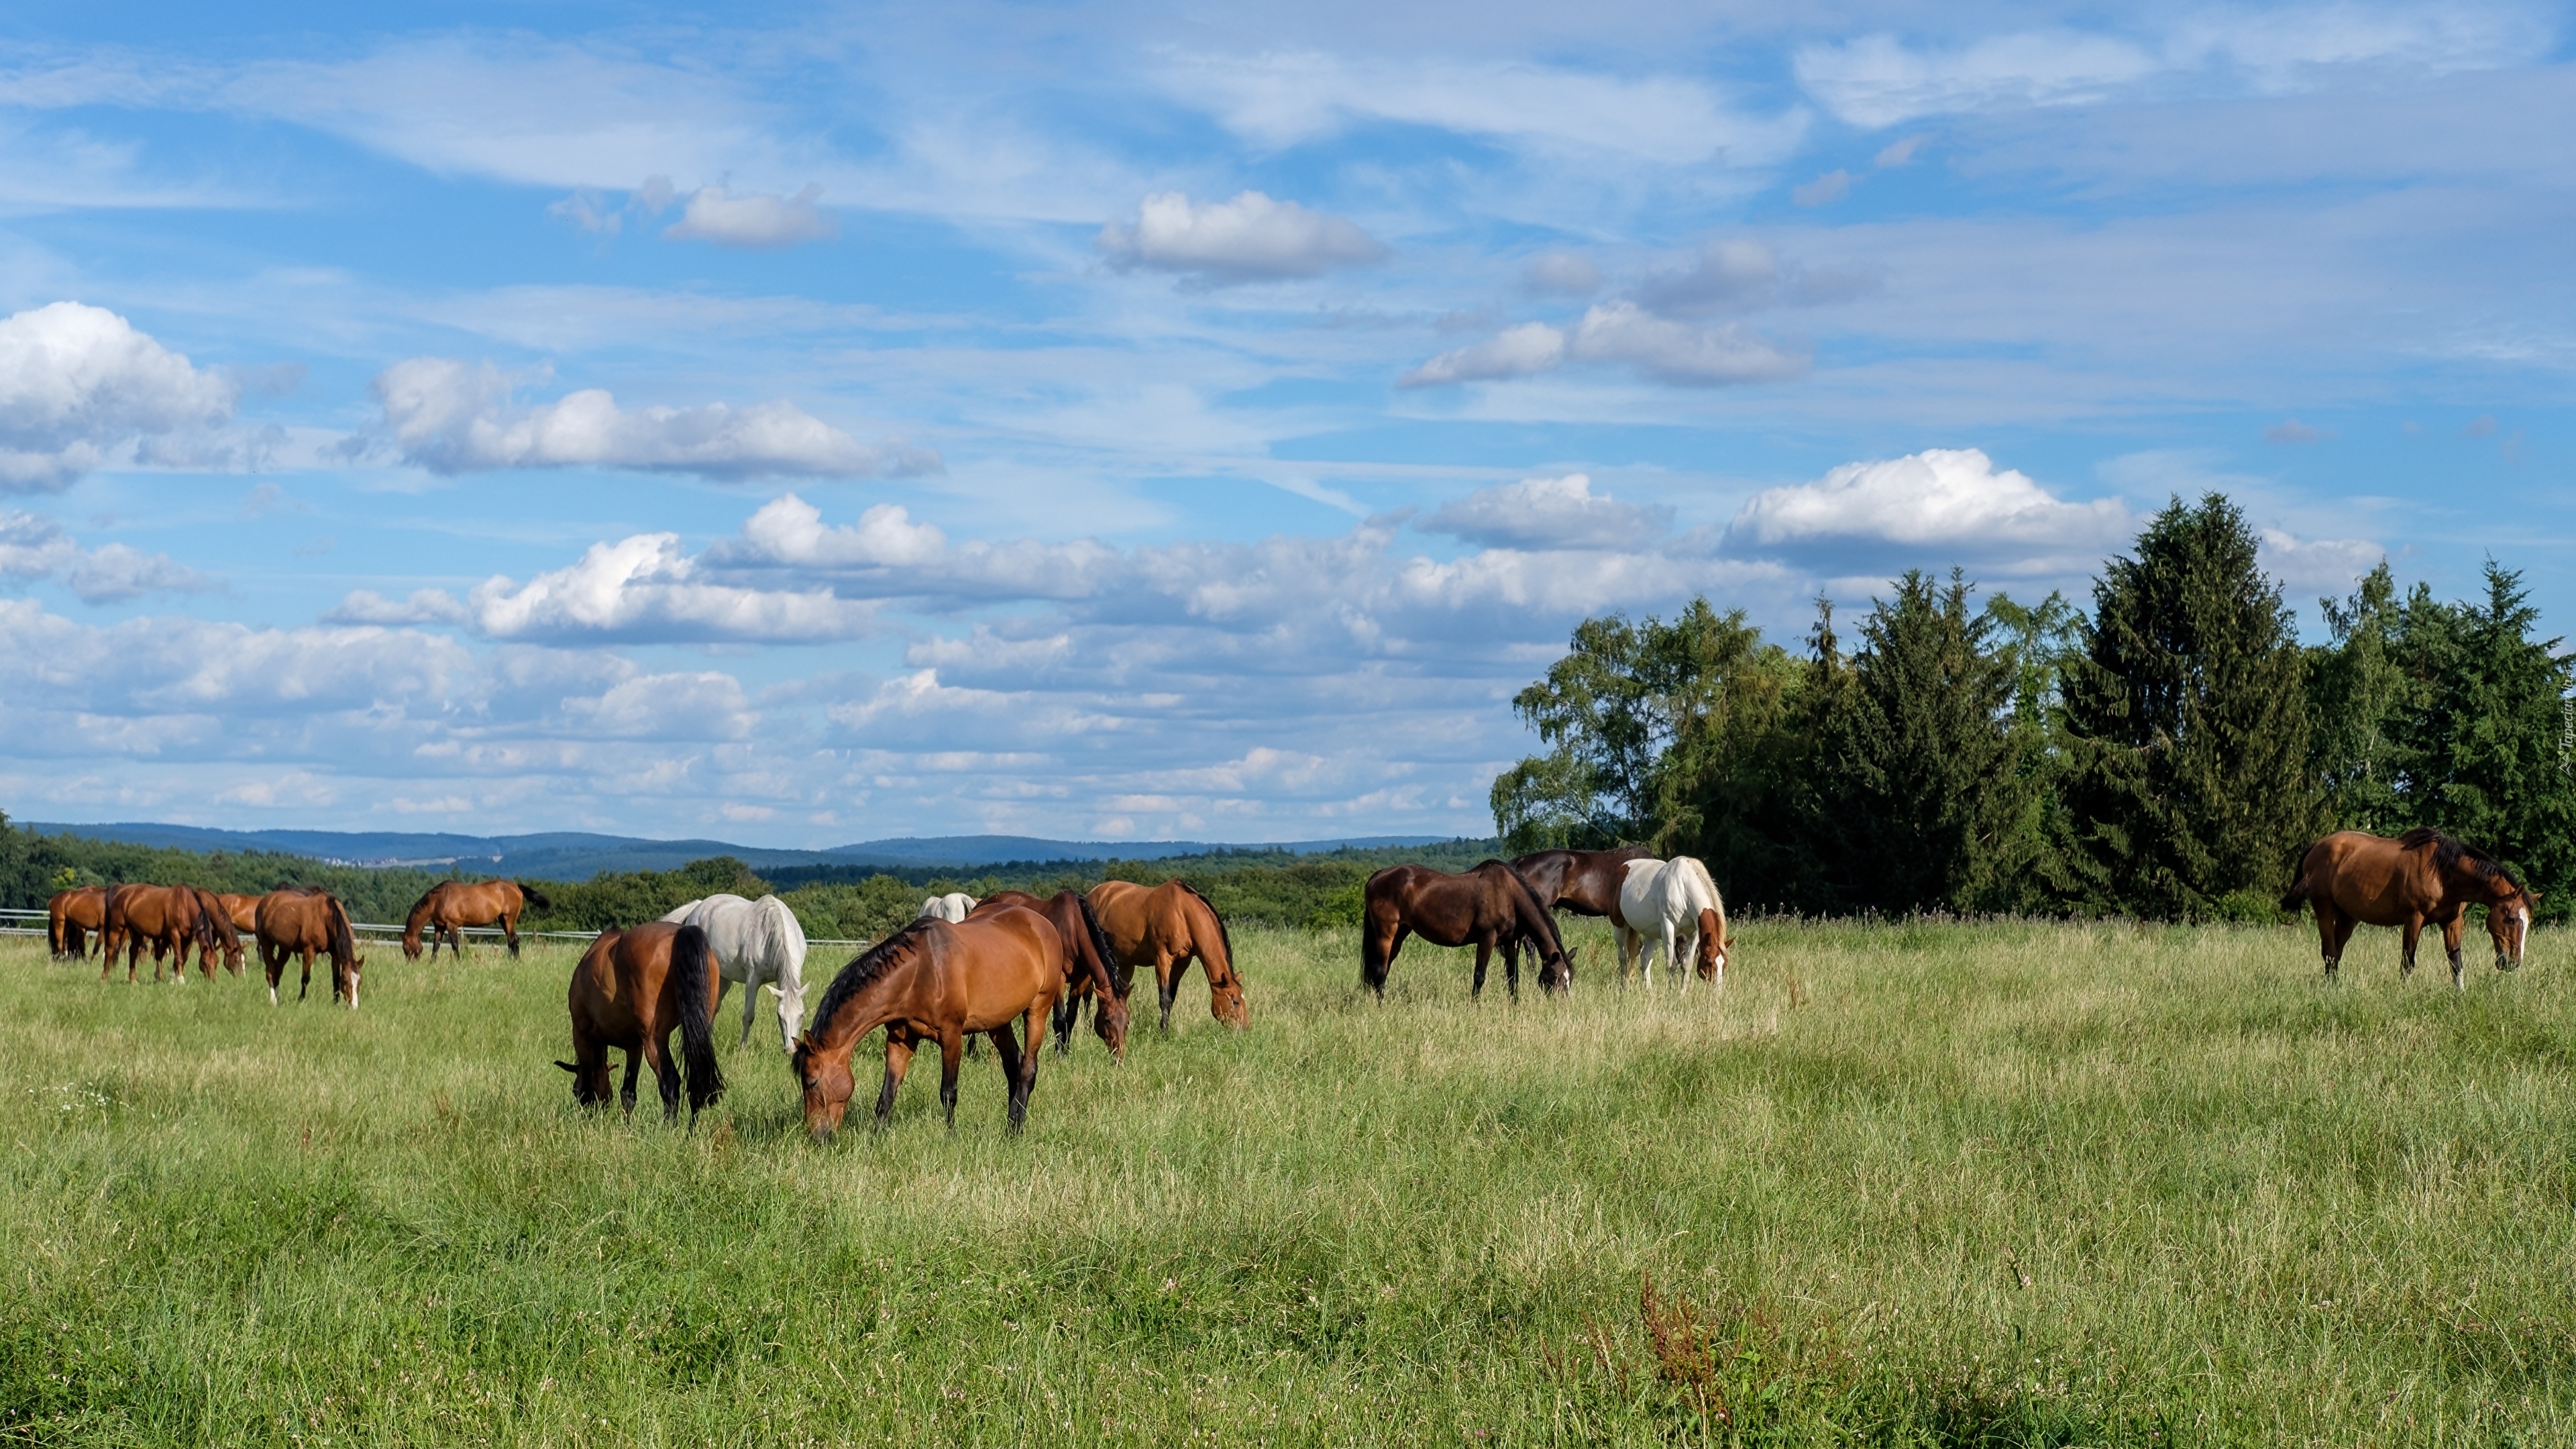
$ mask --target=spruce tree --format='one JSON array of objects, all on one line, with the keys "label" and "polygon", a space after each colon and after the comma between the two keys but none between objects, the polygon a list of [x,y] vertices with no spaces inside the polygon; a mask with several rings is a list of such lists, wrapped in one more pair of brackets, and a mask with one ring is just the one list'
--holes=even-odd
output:
[{"label": "spruce tree", "polygon": [[2394,836],[2419,823],[2405,792],[2412,775],[2406,735],[2423,693],[2398,659],[2402,616],[2390,568],[2383,558],[2346,600],[2319,600],[2333,641],[2309,652],[2309,681],[2312,721],[2312,766],[2323,792],[2327,824]]},{"label": "spruce tree", "polygon": [[1969,606],[1969,587],[1956,570],[1945,588],[1918,571],[1910,571],[1863,622],[1844,697],[1827,727],[1817,786],[1815,832],[1834,868],[1827,886],[1838,906],[1896,912],[1937,909],[1966,910],[1999,904],[2015,860],[2029,787],[2012,731],[2011,708],[2018,677],[2015,658],[1996,642],[1994,620]]},{"label": "spruce tree", "polygon": [[2294,858],[2319,821],[2317,791],[2308,770],[2309,727],[2302,655],[2278,588],[2259,571],[2256,540],[2240,509],[2214,492],[2194,509],[2175,497],[2137,539],[2134,556],[2110,560],[2095,587],[2095,610],[2062,685],[2070,767],[2065,789],[2065,863],[2080,904],[2153,918],[2189,918],[2245,912],[2284,886]]}]

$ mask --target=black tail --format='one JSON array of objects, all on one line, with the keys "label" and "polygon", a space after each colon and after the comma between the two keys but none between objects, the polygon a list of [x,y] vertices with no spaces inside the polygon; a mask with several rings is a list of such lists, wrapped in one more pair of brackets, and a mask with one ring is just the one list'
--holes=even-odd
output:
[{"label": "black tail", "polygon": [[1123,1001],[1128,996],[1132,983],[1132,970],[1119,960],[1111,940],[1106,934],[1086,896],[1080,892],[1073,892],[1094,950],[1108,971],[1117,997]]},{"label": "black tail", "polygon": [[525,881],[514,882],[521,891],[526,904],[540,910],[552,910],[552,902],[545,894],[530,883]]},{"label": "black tail", "polygon": [[671,948],[670,975],[678,998],[683,1065],[692,1118],[702,1108],[715,1102],[726,1089],[714,1043],[709,1000],[709,950],[705,932],[695,925],[683,925],[675,934]]}]

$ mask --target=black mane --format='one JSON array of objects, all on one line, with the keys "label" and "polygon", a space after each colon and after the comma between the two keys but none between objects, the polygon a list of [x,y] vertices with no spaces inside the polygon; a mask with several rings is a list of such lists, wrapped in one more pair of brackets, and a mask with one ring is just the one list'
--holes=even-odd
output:
[{"label": "black mane", "polygon": [[836,1013],[869,984],[881,977],[903,953],[903,948],[913,945],[937,918],[920,917],[893,932],[840,968],[820,999],[807,1026],[807,1034],[818,1038],[825,1032]]},{"label": "black mane", "polygon": [[2406,832],[2397,839],[2401,848],[2412,849],[2428,845],[2433,846],[2436,865],[2445,870],[2465,868],[2486,879],[2501,881],[2518,893],[2525,889],[2504,865],[2488,852],[2474,845],[2459,841],[2433,827],[2420,826]]}]

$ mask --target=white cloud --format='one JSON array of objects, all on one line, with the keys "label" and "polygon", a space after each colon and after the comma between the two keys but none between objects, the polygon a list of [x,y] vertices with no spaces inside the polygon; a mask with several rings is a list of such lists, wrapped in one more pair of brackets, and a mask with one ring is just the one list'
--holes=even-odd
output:
[{"label": "white cloud", "polygon": [[326,624],[373,625],[462,624],[470,617],[465,606],[443,589],[426,588],[413,591],[406,599],[397,601],[365,589],[353,590],[322,619]]},{"label": "white cloud", "polygon": [[2064,32],[1996,36],[1946,53],[1911,49],[1892,35],[1870,35],[1846,42],[1811,45],[1796,51],[1793,70],[1802,86],[1846,122],[1867,128],[1885,127],[1930,114],[2005,106],[2071,103],[2095,100],[2163,69],[2159,57],[2131,40]]},{"label": "white cloud", "polygon": [[1655,380],[1684,385],[1712,386],[1774,380],[1795,376],[1807,370],[1807,360],[1734,323],[1711,327],[1692,326],[1657,316],[1629,301],[1615,301],[1591,308],[1570,336],[1568,352],[1579,361],[1627,363]]},{"label": "white cloud", "polygon": [[779,248],[838,235],[838,222],[817,206],[821,186],[810,183],[792,196],[758,193],[730,194],[724,186],[704,186],[690,195],[682,218],[663,231],[668,238],[705,240],[740,248]]},{"label": "white cloud", "polygon": [[693,408],[620,409],[606,390],[585,388],[550,404],[520,404],[499,368],[425,356],[396,364],[379,375],[373,387],[383,411],[383,424],[402,460],[444,474],[504,469],[599,466],[737,479],[782,475],[836,477],[905,476],[939,469],[937,455],[898,444],[875,450],[784,401],[735,408],[719,402]]},{"label": "white cloud", "polygon": [[1532,478],[1484,489],[1447,504],[1413,524],[1419,530],[1455,536],[1472,543],[1501,548],[1649,550],[1666,541],[1675,512],[1669,506],[1643,506],[1621,502],[1606,494],[1592,494],[1589,476],[1578,473],[1555,478]]},{"label": "white cloud", "polygon": [[1793,149],[1805,128],[1806,114],[1794,109],[1774,118],[1754,118],[1730,109],[1714,89],[1700,80],[1675,76],[1622,77],[1533,64],[1358,59],[1311,51],[1272,51],[1252,58],[1176,53],[1162,75],[1172,91],[1214,113],[1229,129],[1270,146],[1284,147],[1339,132],[1356,123],[1383,122],[1434,127],[1460,134],[1500,138],[1549,150],[1579,149],[1634,156],[1663,165],[1686,165],[1719,159],[1732,166],[1764,165]]},{"label": "white cloud", "polygon": [[1465,382],[1523,377],[1551,370],[1560,364],[1565,354],[1565,334],[1554,326],[1532,322],[1508,328],[1492,338],[1436,355],[1402,376],[1397,385],[1408,388],[1452,385]]},{"label": "white cloud", "polygon": [[813,642],[854,637],[868,631],[873,617],[869,607],[835,598],[828,590],[767,591],[707,582],[699,577],[697,563],[683,554],[677,535],[662,533],[594,544],[571,566],[539,575],[525,584],[497,575],[472,590],[467,606],[476,629],[492,638],[536,640],[620,639],[660,642],[689,641]]},{"label": "white cloud", "polygon": [[2313,592],[2340,594],[2385,558],[2385,549],[2374,541],[2351,539],[2301,539],[2281,529],[2267,527],[2259,530],[2261,565],[2294,598]]},{"label": "white cloud", "polygon": [[2092,567],[2134,530],[2134,518],[2118,499],[2076,504],[2059,499],[2018,470],[1998,470],[1982,450],[1930,450],[1896,459],[1841,465],[1816,482],[1762,491],[1740,509],[1727,531],[1730,546],[1754,551],[1813,555],[1910,553],[1920,565],[1991,559],[2014,570],[2045,571]]},{"label": "white cloud", "polygon": [[648,674],[621,681],[595,697],[567,698],[562,704],[566,722],[575,730],[614,738],[674,740],[730,740],[746,738],[759,723],[759,714],[750,708],[741,685],[733,676],[716,672]]},{"label": "white cloud", "polygon": [[213,580],[163,554],[147,554],[123,544],[111,543],[94,550],[82,550],[53,520],[22,511],[0,511],[0,581],[58,579],[83,602],[97,604],[126,601],[157,592],[205,592],[215,587]]},{"label": "white cloud", "polygon": [[1747,238],[1729,237],[1709,239],[1684,268],[1655,277],[1638,292],[1641,300],[1659,311],[1680,315],[1700,315],[1722,311],[1742,311],[1770,305],[1782,299],[1785,268],[1776,253],[1764,243]]},{"label": "white cloud", "polygon": [[0,492],[57,491],[108,460],[111,451],[135,441],[219,424],[230,417],[237,393],[225,378],[197,369],[113,312],[71,301],[60,301],[0,320]]},{"label": "white cloud", "polygon": [[1315,277],[1335,267],[1375,263],[1387,254],[1385,247],[1352,221],[1273,199],[1259,191],[1246,191],[1227,202],[1194,203],[1182,192],[1148,194],[1134,224],[1112,223],[1101,230],[1095,244],[1114,266],[1180,273],[1213,284]]}]

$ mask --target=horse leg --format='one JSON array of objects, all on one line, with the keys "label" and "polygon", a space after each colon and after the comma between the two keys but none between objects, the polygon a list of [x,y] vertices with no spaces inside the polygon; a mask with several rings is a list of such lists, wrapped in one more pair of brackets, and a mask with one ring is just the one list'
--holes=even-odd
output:
[{"label": "horse leg", "polygon": [[2464,990],[2463,973],[2462,933],[2465,922],[2465,911],[2459,911],[2443,924],[2443,937],[2455,991]]},{"label": "horse leg", "polygon": [[1180,963],[1166,951],[1158,949],[1154,962],[1157,975],[1161,1030],[1169,1033],[1171,1014],[1177,991],[1178,978],[1181,974]]},{"label": "horse leg", "polygon": [[627,1049],[625,1068],[620,1096],[622,1112],[630,1118],[637,1099],[639,1069],[643,1062],[645,1053],[642,1045]]},{"label": "horse leg", "polygon": [[308,993],[315,953],[311,946],[301,947],[302,973],[299,991],[299,1003],[305,1000]]},{"label": "horse leg", "polygon": [[520,959],[520,944],[516,926],[516,915],[503,916],[501,923],[505,932],[509,956],[515,961]]},{"label": "horse leg", "polygon": [[[1004,1071],[1008,1096],[1008,1132],[1019,1132],[1025,1113],[1025,1098],[1022,1088],[1022,1055],[1009,1023],[1005,1021],[987,1033],[994,1045]],[[1038,1038],[1032,1035],[1029,1042],[1028,1063],[1033,1066],[1038,1056]],[[1037,1019],[1034,1010],[1029,1017],[1029,1025],[1034,1030]]]},{"label": "horse leg", "polygon": [[1480,938],[1475,942],[1477,952],[1471,990],[1471,1000],[1480,1000],[1493,947],[1491,938]]},{"label": "horse leg", "polygon": [[1069,987],[1059,999],[1054,1008],[1050,1025],[1057,1055],[1069,1055],[1073,1029],[1078,1019],[1082,997]]},{"label": "horse leg", "polygon": [[[747,1045],[749,1035],[752,1029],[761,995],[760,988],[754,979],[747,976],[744,986],[744,996],[741,1031],[737,1044],[737,1051]],[[730,981],[723,983],[728,989],[731,985]],[[720,988],[719,1002],[723,992]]]},{"label": "horse leg", "polygon": [[287,953],[283,948],[263,939],[259,944],[271,1007],[278,1005],[277,988],[282,972]]},{"label": "horse leg", "polygon": [[898,1092],[913,1054],[914,1044],[908,1036],[890,1031],[887,1038],[884,1075],[875,1115],[876,1124],[881,1128],[890,1120]]},{"label": "horse leg", "polygon": [[1516,934],[1503,938],[1500,945],[1510,1000],[1517,1002],[1518,973],[1521,938]]},{"label": "horse leg", "polygon": [[940,1038],[943,1072],[941,1099],[948,1129],[953,1132],[959,1073],[964,1054],[964,1037],[959,1029],[952,1027],[943,1030]]},{"label": "horse leg", "polygon": [[644,1035],[644,1051],[655,1073],[659,1093],[664,1106],[666,1123],[677,1124],[682,1084],[681,1073],[670,1052],[669,1034],[676,1028],[676,1022],[649,1027]]},{"label": "horse leg", "polygon": [[2417,949],[2424,921],[2420,915],[2410,915],[2403,926],[2401,968],[2401,978],[2411,977],[2416,961]]}]

